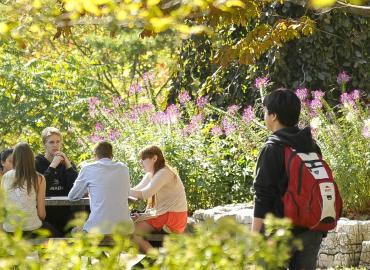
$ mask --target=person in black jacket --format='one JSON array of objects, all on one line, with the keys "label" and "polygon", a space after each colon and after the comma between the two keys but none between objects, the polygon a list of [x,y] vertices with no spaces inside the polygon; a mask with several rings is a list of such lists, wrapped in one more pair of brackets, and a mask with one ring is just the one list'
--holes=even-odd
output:
[{"label": "person in black jacket", "polygon": [[[41,135],[45,150],[45,154],[40,154],[35,157],[36,166],[36,170],[40,173],[44,175],[46,182],[46,197],[59,196],[67,196],[78,174],[76,167],[68,158],[65,153],[61,152],[62,140],[62,136],[58,128],[48,127],[42,131]],[[52,224],[55,228],[61,232],[65,232],[65,226],[73,214],[69,206],[46,206],[46,221]]]},{"label": "person in black jacket", "polygon": [[[261,150],[257,162],[255,179],[253,184],[254,194],[254,216],[252,224],[252,230],[262,232],[264,228],[263,223],[266,214],[271,213],[277,217],[284,217],[284,207],[282,202],[282,198],[288,187],[288,178],[285,165],[284,156],[284,146],[288,145],[300,152],[315,152],[321,154],[319,149],[312,137],[310,128],[299,129],[297,126],[301,108],[301,104],[299,99],[294,92],[284,89],[278,89],[266,96],[263,102],[265,112],[264,118],[267,128],[274,133],[268,137],[267,141]],[[294,250],[289,263],[289,270],[311,270],[316,269],[317,256],[324,233],[302,228],[293,228],[293,235],[302,241],[303,247],[302,251]]]}]

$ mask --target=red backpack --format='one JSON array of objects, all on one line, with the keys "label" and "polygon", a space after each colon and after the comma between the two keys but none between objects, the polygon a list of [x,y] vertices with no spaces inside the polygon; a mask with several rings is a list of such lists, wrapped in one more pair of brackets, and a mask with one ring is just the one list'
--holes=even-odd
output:
[{"label": "red backpack", "polygon": [[314,152],[306,153],[300,153],[288,146],[285,146],[285,160],[286,170],[288,177],[288,187],[286,192],[283,196],[284,212],[284,216],[291,219],[295,226],[309,228],[310,230],[326,232],[335,228],[338,220],[340,218],[342,209],[342,199],[337,186],[333,178],[332,172],[330,168],[320,155]]}]

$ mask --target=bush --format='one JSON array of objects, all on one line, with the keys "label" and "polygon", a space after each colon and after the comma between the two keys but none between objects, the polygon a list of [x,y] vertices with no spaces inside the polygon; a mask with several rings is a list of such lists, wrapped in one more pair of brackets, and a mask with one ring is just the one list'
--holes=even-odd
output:
[{"label": "bush", "polygon": [[362,214],[369,214],[370,204],[370,165],[370,124],[368,107],[361,100],[361,93],[358,89],[349,93],[343,92],[341,96],[341,102],[339,106],[332,107],[325,101],[323,92],[317,91],[312,92],[312,100],[303,98],[304,108],[303,118],[305,122],[310,122],[315,136],[323,153],[324,158],[328,161],[333,171],[334,177],[340,188],[344,202],[345,216],[352,216]]},{"label": "bush", "polygon": [[[288,229],[288,220],[273,220],[271,216],[266,219],[267,230],[265,236],[256,233],[252,233],[249,228],[244,225],[236,224],[234,220],[229,218],[220,219],[216,225],[212,222],[197,226],[193,235],[171,235],[165,240],[163,249],[153,252],[153,255],[156,260],[153,266],[148,268],[152,270],[192,269],[196,270],[237,269],[277,269],[284,266],[289,257],[291,248],[299,243],[291,243],[291,233]],[[268,240],[264,239],[267,235]]]},{"label": "bush", "polygon": [[205,98],[196,102],[182,102],[182,106],[170,105],[163,111],[155,111],[151,104],[138,104],[127,111],[119,107],[106,108],[98,105],[90,109],[98,119],[95,133],[91,136],[92,143],[105,138],[113,140],[115,151],[115,158],[127,162],[131,171],[132,180],[134,184],[139,182],[143,174],[138,161],[138,153],[140,149],[150,144],[156,144],[161,146],[169,163],[177,169],[184,183],[187,193],[190,211],[201,208],[207,208],[222,204],[251,200],[252,196],[250,189],[252,183],[254,164],[261,141],[266,133],[263,129],[257,127],[258,121],[254,119],[252,107],[248,107],[249,115],[243,118],[238,114],[239,106],[230,107],[226,112],[214,108],[207,103]]}]

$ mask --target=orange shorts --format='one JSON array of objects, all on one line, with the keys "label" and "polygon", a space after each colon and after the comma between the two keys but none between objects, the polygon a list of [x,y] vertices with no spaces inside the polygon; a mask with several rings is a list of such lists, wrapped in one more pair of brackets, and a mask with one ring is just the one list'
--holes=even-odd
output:
[{"label": "orange shorts", "polygon": [[183,212],[168,212],[157,217],[151,219],[145,220],[146,222],[152,226],[155,230],[159,231],[166,225],[172,233],[173,232],[180,233],[184,232],[185,229],[187,224],[187,211]]}]

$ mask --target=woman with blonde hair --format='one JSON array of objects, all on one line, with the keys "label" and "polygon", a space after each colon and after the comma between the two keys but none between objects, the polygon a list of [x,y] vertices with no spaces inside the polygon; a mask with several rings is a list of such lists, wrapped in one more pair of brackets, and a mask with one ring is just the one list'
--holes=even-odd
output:
[{"label": "woman with blonde hair", "polygon": [[34,155],[30,147],[27,143],[21,142],[16,145],[13,152],[13,169],[7,172],[3,177],[1,186],[6,192],[5,206],[8,211],[3,224],[3,227],[6,232],[14,232],[20,225],[23,232],[31,232],[41,227],[46,215],[45,208],[45,191],[46,185],[44,177],[40,174],[36,172],[34,159]]},{"label": "woman with blonde hair", "polygon": [[140,151],[141,163],[146,174],[144,176],[141,182],[136,186],[130,190],[130,196],[140,199],[148,200],[148,206],[145,214],[136,218],[135,225],[134,241],[138,243],[141,250],[146,253],[152,247],[149,242],[143,239],[140,235],[154,231],[159,231],[163,229],[169,232],[181,233],[185,230],[187,222],[187,203],[185,191],[182,181],[176,171],[166,164],[163,153],[159,147],[154,145],[147,147]]}]

